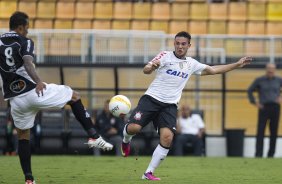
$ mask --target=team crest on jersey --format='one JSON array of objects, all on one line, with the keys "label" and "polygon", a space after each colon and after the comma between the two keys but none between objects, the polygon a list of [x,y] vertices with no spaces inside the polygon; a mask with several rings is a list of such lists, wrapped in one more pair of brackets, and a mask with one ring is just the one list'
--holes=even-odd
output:
[{"label": "team crest on jersey", "polygon": [[143,113],[142,113],[140,111],[136,112],[136,114],[134,115],[134,119],[138,121],[142,118]]},{"label": "team crest on jersey", "polygon": [[182,70],[184,67],[183,63],[181,62],[180,61],[179,66]]},{"label": "team crest on jersey", "polygon": [[15,93],[19,93],[25,90],[26,86],[26,82],[25,81],[20,79],[20,80],[13,81],[10,85],[10,90]]}]

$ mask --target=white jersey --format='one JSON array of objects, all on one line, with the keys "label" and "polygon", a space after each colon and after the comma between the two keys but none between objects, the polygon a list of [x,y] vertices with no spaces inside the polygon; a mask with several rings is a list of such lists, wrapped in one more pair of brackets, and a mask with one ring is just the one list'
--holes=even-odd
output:
[{"label": "white jersey", "polygon": [[196,60],[190,57],[188,57],[184,60],[176,57],[173,51],[163,51],[156,56],[153,60],[160,60],[160,66],[157,71],[156,77],[155,78],[145,93],[146,94],[164,103],[168,103],[177,104],[181,97],[182,92],[188,80],[192,74],[200,75],[203,70],[207,67],[207,65],[200,63]]},{"label": "white jersey", "polygon": [[180,117],[178,120],[178,125],[181,131],[181,134],[188,134],[197,135],[199,132],[199,130],[205,127],[204,123],[200,115],[198,114],[192,114],[190,117],[186,118]]}]

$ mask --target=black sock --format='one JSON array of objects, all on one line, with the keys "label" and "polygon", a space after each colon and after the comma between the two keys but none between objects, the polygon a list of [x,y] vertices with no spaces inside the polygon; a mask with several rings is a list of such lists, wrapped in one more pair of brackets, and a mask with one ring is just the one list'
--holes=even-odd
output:
[{"label": "black sock", "polygon": [[85,109],[81,101],[81,99],[70,104],[73,113],[78,121],[80,122],[84,129],[87,133],[90,138],[94,138],[96,139],[100,137],[94,128],[94,126],[92,122],[91,118],[87,111]]},{"label": "black sock", "polygon": [[18,141],[18,154],[20,159],[20,163],[24,174],[25,176],[25,180],[32,180],[33,182],[33,178],[31,168],[31,154],[29,140],[28,140],[23,139]]}]

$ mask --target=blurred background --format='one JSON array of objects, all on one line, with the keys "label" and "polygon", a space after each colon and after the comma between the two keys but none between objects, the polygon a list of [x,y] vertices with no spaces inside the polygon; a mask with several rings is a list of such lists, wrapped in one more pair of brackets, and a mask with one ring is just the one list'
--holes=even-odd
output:
[{"label": "blurred background", "polygon": [[[69,85],[81,93],[85,105],[92,114],[94,122],[97,115],[103,107],[106,100],[117,94],[126,95],[131,101],[134,108],[154,77],[142,74],[142,67],[162,50],[174,50],[173,42],[175,34],[180,31],[188,31],[192,36],[192,45],[187,54],[202,62],[210,65],[223,64],[237,61],[241,56],[251,56],[255,59],[252,64],[246,68],[234,71],[227,74],[205,77],[192,77],[184,90],[180,104],[189,104],[192,108],[203,112],[203,117],[206,127],[206,156],[227,156],[226,130],[238,129],[244,131],[243,156],[250,157],[254,155],[257,120],[257,109],[249,103],[247,96],[247,89],[255,78],[265,74],[265,64],[271,62],[277,65],[277,73],[280,77],[282,73],[282,0],[247,0],[243,1],[209,0],[127,1],[90,0],[0,0],[0,33],[7,31],[11,14],[17,10],[26,12],[30,18],[30,26],[29,37],[34,40],[36,53],[36,66],[38,72],[45,82]],[[36,153],[90,153],[84,146],[85,134],[76,132],[80,127],[67,107],[62,110],[41,112],[36,121],[41,126],[33,132],[38,142],[33,144]],[[7,105],[1,93],[0,98],[0,149],[4,155],[7,144],[6,138]],[[282,126],[280,126],[276,152],[276,156],[282,157]],[[147,140],[153,140],[158,138],[150,127],[140,137],[141,142],[147,135]],[[140,149],[136,147],[136,154],[145,154],[151,152]],[[268,143],[268,137],[264,140]]]}]

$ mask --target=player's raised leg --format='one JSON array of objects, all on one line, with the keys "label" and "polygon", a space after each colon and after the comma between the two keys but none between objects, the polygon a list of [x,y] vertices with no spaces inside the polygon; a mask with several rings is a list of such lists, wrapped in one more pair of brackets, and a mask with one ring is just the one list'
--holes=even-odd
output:
[{"label": "player's raised leg", "polygon": [[30,140],[30,129],[22,130],[17,128],[18,140],[18,153],[22,170],[25,177],[26,184],[35,184],[33,175],[32,174],[31,163],[31,159]]},{"label": "player's raised leg", "polygon": [[78,92],[73,91],[73,95],[71,100],[68,104],[71,106],[73,113],[78,121],[80,122],[86,132],[87,132],[89,139],[87,145],[88,143],[89,148],[96,147],[105,150],[112,150],[113,146],[113,145],[103,140],[103,139],[96,131],[92,122],[91,118],[89,114],[84,107],[81,101],[81,100],[80,96]]},{"label": "player's raised leg", "polygon": [[153,153],[151,161],[147,169],[144,174],[143,173],[142,179],[153,180],[160,180],[160,178],[158,178],[155,176],[153,174],[155,170],[166,157],[168,153],[171,146],[174,134],[169,128],[168,128],[165,127],[160,129],[160,143],[156,148]]},{"label": "player's raised leg", "polygon": [[133,111],[130,116],[128,122],[129,123],[125,125],[123,132],[123,141],[121,147],[122,151],[122,155],[125,157],[129,156],[130,152],[130,142],[133,136],[140,132],[143,127],[147,126],[148,123],[151,122],[155,114],[156,111],[157,113],[158,108],[152,100],[148,95],[143,95],[140,99],[137,106]]},{"label": "player's raised leg", "polygon": [[142,126],[138,124],[134,123],[129,123],[131,124],[126,124],[123,131],[123,139],[121,147],[122,155],[125,157],[129,156],[130,152],[130,143],[134,135],[135,135],[140,132],[140,131],[142,128]]}]

